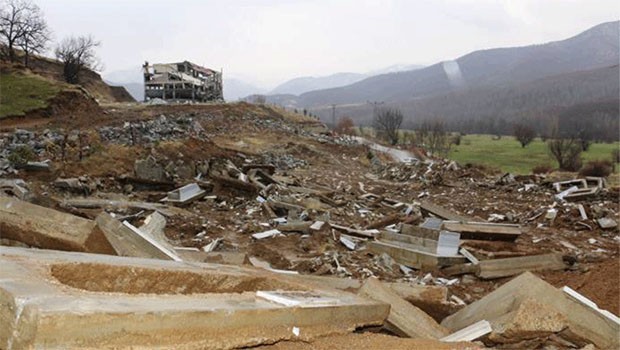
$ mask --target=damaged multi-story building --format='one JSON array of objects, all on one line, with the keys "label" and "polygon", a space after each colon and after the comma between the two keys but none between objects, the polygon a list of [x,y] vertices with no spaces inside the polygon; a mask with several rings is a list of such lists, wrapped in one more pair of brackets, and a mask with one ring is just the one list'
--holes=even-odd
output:
[{"label": "damaged multi-story building", "polygon": [[157,98],[165,100],[206,102],[211,101],[223,101],[222,72],[218,72],[195,64],[187,61],[175,63],[161,63],[149,65],[147,61],[143,66],[145,95],[145,101]]}]

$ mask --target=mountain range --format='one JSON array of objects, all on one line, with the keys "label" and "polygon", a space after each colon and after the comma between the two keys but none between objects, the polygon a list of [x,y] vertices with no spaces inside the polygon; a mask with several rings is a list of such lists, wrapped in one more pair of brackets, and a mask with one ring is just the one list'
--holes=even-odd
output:
[{"label": "mountain range", "polygon": [[475,51],[453,60],[440,62],[421,69],[373,76],[346,86],[310,91],[297,96],[281,95],[267,96],[268,102],[284,104],[289,107],[310,109],[326,121],[331,120],[331,104],[337,104],[337,116],[348,115],[360,124],[369,123],[372,118],[373,108],[367,101],[381,101],[385,107],[396,107],[402,110],[408,122],[425,119],[440,118],[450,121],[492,117],[512,120],[516,118],[533,117],[551,109],[600,100],[618,99],[620,91],[618,79],[619,45],[620,40],[619,21],[600,24],[568,39],[535,45]]}]

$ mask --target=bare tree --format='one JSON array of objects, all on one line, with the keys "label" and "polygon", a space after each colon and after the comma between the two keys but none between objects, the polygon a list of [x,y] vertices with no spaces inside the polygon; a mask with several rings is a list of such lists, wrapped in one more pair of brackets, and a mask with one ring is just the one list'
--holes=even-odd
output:
[{"label": "bare tree", "polygon": [[65,80],[69,83],[75,84],[79,83],[80,72],[84,69],[97,70],[100,68],[99,62],[95,54],[95,48],[100,46],[100,42],[96,41],[91,35],[87,36],[73,37],[66,38],[59,44],[55,51],[56,58],[63,63],[63,73]]},{"label": "bare tree", "polygon": [[401,111],[397,109],[391,108],[383,108],[378,110],[374,117],[373,125],[377,131],[385,135],[392,145],[398,144],[399,136],[398,132],[403,120],[403,115]]},{"label": "bare tree", "polygon": [[426,147],[433,155],[441,155],[445,156],[449,152],[451,144],[451,140],[450,136],[446,131],[446,124],[441,120],[435,120],[427,123],[429,129],[428,131]]},{"label": "bare tree", "polygon": [[548,150],[552,156],[558,163],[560,169],[568,171],[576,171],[580,169],[582,164],[581,156],[582,148],[580,140],[574,137],[562,137],[558,131],[557,126],[552,134],[552,138],[547,141]]},{"label": "bare tree", "polygon": [[25,51],[25,64],[28,65],[28,59],[30,54],[39,53],[44,50],[46,44],[49,40],[49,31],[40,8],[29,0],[5,0],[0,3],[0,39],[5,47],[5,51],[4,56],[8,57],[10,61],[16,61],[17,57],[15,51],[16,46]]},{"label": "bare tree", "polygon": [[27,25],[28,29],[24,36],[17,41],[17,45],[24,51],[24,65],[28,68],[30,56],[41,53],[45,50],[50,39],[50,34],[46,22],[39,18],[33,18]]},{"label": "bare tree", "polygon": [[513,129],[513,133],[514,137],[518,140],[523,148],[534,140],[536,135],[534,128],[529,125],[525,123],[516,123]]}]

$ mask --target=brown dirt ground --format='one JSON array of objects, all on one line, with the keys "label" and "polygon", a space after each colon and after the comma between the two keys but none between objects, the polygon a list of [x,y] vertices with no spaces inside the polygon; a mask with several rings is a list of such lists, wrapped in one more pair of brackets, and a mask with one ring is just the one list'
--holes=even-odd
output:
[{"label": "brown dirt ground", "polygon": [[585,273],[578,271],[555,271],[542,273],[538,274],[548,282],[556,287],[560,288],[564,286],[568,286],[592,300],[601,308],[612,312],[617,315],[620,315],[620,296],[618,292],[620,284],[620,259],[616,257],[615,259],[609,259],[589,268]]}]

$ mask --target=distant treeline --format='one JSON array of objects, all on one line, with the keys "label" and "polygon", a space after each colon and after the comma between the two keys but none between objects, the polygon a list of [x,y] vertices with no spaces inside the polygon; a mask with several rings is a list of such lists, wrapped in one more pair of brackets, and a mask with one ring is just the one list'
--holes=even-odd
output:
[{"label": "distant treeline", "polygon": [[[568,137],[586,137],[591,140],[609,142],[619,140],[620,120],[620,100],[607,101],[587,103],[547,112],[542,115],[515,119],[499,118],[490,116],[459,120],[446,122],[447,128],[451,131],[466,133],[505,135],[512,135],[515,124],[526,124],[531,126],[539,136],[546,138],[551,137],[554,132],[559,136]],[[409,122],[404,128],[417,129],[422,122]]]}]

